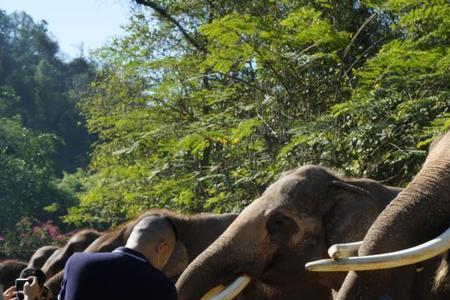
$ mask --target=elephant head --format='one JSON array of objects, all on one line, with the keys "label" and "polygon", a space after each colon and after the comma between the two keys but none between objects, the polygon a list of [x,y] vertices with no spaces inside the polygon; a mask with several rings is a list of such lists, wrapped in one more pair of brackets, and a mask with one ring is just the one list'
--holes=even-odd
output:
[{"label": "elephant head", "polygon": [[92,243],[96,239],[102,234],[94,230],[89,229],[85,229],[78,232],[72,236],[64,246],[54,252],[45,262],[42,267],[42,271],[46,274],[47,278],[50,278],[63,269],[66,262],[70,257],[73,253],[82,251]]},{"label": "elephant head", "polygon": [[[450,209],[450,131],[432,144],[427,159],[419,172],[412,181],[386,208],[380,215],[368,231],[358,252],[359,257],[353,257],[334,262],[325,261],[309,264],[319,268],[326,265],[327,270],[337,267],[340,271],[361,270],[357,272],[349,272],[336,299],[383,299],[387,297],[394,299],[422,299],[414,290],[417,281],[415,277],[417,276],[416,268],[413,264],[430,258],[441,253],[450,247],[450,230],[446,231],[442,236],[432,241],[426,242],[436,236],[449,226]],[[408,278],[408,282],[402,281],[400,289],[398,282],[401,278]],[[443,260],[443,266],[447,266],[447,261]]]},{"label": "elephant head", "polygon": [[253,280],[243,293],[245,298],[254,299],[298,299],[300,295],[304,299],[330,299],[330,288],[337,288],[343,279],[341,274],[320,274],[308,272],[304,269],[304,264],[311,259],[325,257],[327,248],[336,241],[345,242],[361,239],[372,222],[389,201],[397,195],[400,189],[384,186],[375,181],[367,179],[345,179],[334,174],[326,168],[318,166],[304,166],[285,173],[276,182],[269,186],[263,194],[245,209],[220,237],[192,262],[178,280],[177,285],[180,300],[200,299],[207,291],[216,286],[225,284],[243,274],[250,276]]},{"label": "elephant head", "polygon": [[42,268],[42,267],[50,256],[59,248],[56,246],[47,245],[47,246],[40,247],[38,250],[36,250],[30,259],[28,263],[28,268],[34,268],[38,269]]},{"label": "elephant head", "polygon": [[4,260],[0,262],[0,285],[5,289],[6,289],[15,284],[15,279],[19,277],[21,271],[27,267],[27,263],[23,261],[11,259],[7,259],[9,260]]}]

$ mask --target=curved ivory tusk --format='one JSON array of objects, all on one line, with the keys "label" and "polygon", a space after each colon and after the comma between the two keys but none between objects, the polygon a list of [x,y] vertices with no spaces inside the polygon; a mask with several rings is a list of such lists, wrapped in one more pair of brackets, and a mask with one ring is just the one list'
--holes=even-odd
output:
[{"label": "curved ivory tusk", "polygon": [[200,300],[208,300],[212,298],[214,296],[218,294],[225,289],[225,286],[223,285],[218,285],[207,292]]},{"label": "curved ivory tusk", "polygon": [[[243,276],[240,276],[236,279],[227,287],[219,293],[218,294],[218,290],[221,286],[216,287],[209,291],[206,295],[201,298],[203,300],[230,300],[237,296],[250,282],[252,278],[246,275],[241,275]],[[214,294],[214,290],[217,294],[215,295]]]},{"label": "curved ivory tusk", "polygon": [[357,257],[350,257],[336,260],[326,259],[307,263],[305,267],[310,271],[322,272],[333,271],[348,271],[352,270],[357,271],[370,270],[385,269],[414,264],[434,257],[444,252],[450,248],[450,228],[436,238],[420,245],[410,248],[398,251],[388,253],[365,256]]},{"label": "curved ivory tusk", "polygon": [[353,256],[357,254],[358,250],[362,244],[362,240],[357,242],[338,244],[332,245],[328,250],[328,252],[329,256],[333,259],[340,259],[349,257]]}]

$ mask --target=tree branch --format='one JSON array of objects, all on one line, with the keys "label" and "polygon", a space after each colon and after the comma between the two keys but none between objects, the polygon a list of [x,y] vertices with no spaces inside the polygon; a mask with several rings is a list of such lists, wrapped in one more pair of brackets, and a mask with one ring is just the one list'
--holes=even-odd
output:
[{"label": "tree branch", "polygon": [[163,18],[164,18],[170,22],[175,26],[176,26],[189,43],[193,46],[198,50],[202,52],[206,52],[204,47],[197,42],[187,31],[176,19],[167,12],[167,10],[160,6],[154,1],[144,0],[135,0],[137,4],[140,4],[151,8],[155,11]]}]

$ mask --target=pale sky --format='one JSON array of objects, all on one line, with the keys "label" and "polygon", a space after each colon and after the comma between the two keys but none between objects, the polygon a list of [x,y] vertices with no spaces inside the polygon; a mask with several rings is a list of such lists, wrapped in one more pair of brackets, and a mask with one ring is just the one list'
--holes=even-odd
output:
[{"label": "pale sky", "polygon": [[71,58],[78,56],[80,53],[80,46],[84,45],[84,53],[88,54],[89,50],[97,48],[101,46],[112,36],[122,35],[123,31],[120,26],[128,23],[128,18],[130,14],[130,10],[131,0],[0,0],[0,9],[5,11],[9,14],[15,11],[23,11],[32,16],[36,23],[42,20],[46,20],[48,24],[47,28],[51,35],[59,44],[60,50]]}]

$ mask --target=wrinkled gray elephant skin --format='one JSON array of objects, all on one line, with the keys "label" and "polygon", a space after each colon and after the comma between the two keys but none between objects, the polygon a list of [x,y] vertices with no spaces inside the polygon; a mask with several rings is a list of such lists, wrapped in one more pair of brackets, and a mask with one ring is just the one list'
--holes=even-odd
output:
[{"label": "wrinkled gray elephant skin", "polygon": [[[448,228],[450,219],[450,131],[431,145],[428,157],[419,172],[412,181],[386,208],[380,215],[369,230],[358,253],[361,256],[391,252],[404,249],[421,244],[437,236]],[[374,300],[386,295],[396,300],[413,299],[450,299],[450,295],[443,296],[433,295],[419,295],[412,290],[417,284],[416,275],[417,266],[406,266],[397,269],[351,272],[350,271],[337,297],[338,300],[361,299]],[[444,260],[440,270],[443,275],[440,281],[449,284],[447,261]],[[409,278],[409,284],[403,283],[400,289],[398,282],[399,278]],[[438,283],[437,291],[440,288]]]},{"label": "wrinkled gray elephant skin", "polygon": [[252,281],[238,299],[330,299],[331,290],[339,287],[346,274],[309,272],[304,269],[305,262],[327,257],[327,248],[337,242],[352,242],[362,239],[370,225],[391,199],[397,195],[400,189],[383,185],[373,180],[344,178],[321,166],[304,166],[285,173],[258,198],[249,205],[217,240],[192,262],[176,283],[180,300],[198,300],[209,290],[220,284],[225,284],[242,274],[246,274],[252,277]]},{"label": "wrinkled gray elephant skin", "polygon": [[30,268],[41,269],[42,267],[48,259],[58,248],[59,247],[55,246],[47,245],[49,246],[44,246],[35,251],[28,263],[28,268]]},{"label": "wrinkled gray elephant skin", "polygon": [[7,260],[0,261],[0,286],[1,284],[5,290],[15,284],[15,279],[19,277],[21,271],[27,267],[27,263],[23,261],[9,259]]},{"label": "wrinkled gray elephant skin", "polygon": [[42,267],[42,271],[46,274],[47,278],[50,278],[59,272],[64,268],[65,264],[72,254],[76,252],[81,252],[85,250],[92,242],[101,236],[101,233],[94,230],[89,229],[85,229],[77,232],[70,238],[64,246],[57,250],[47,259]]}]

